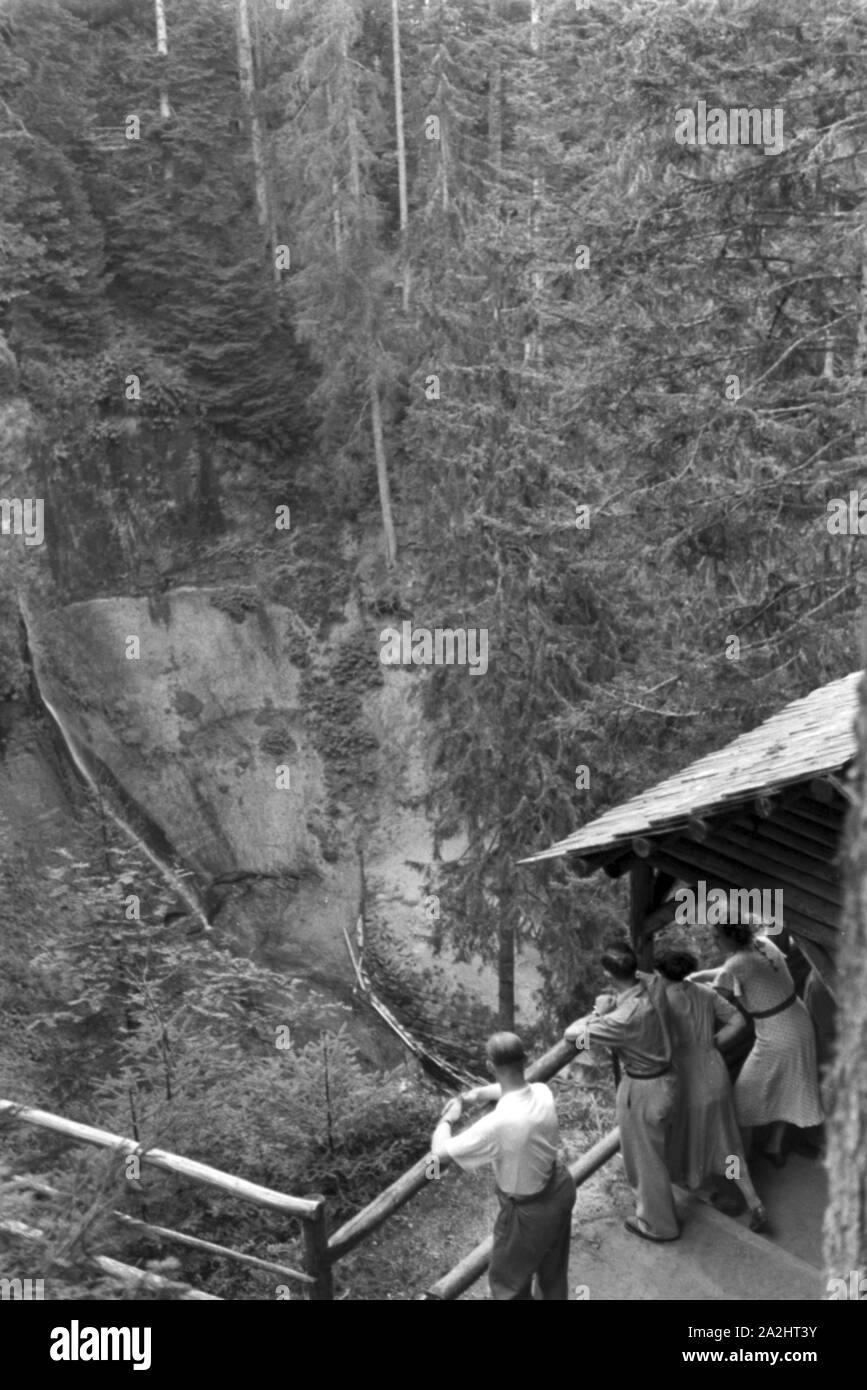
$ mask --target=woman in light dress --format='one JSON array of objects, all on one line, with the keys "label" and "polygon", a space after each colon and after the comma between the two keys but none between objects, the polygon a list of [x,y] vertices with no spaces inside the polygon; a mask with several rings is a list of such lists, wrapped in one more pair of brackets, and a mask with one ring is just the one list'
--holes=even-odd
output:
[{"label": "woman in light dress", "polygon": [[755,1042],[734,1085],[735,1109],[746,1152],[750,1149],[753,1127],[770,1126],[765,1149],[761,1151],[777,1168],[785,1164],[782,1144],[787,1123],[804,1129],[822,1123],[823,1115],[819,1092],[814,1028],[805,1006],[798,997],[783,954],[767,935],[761,935],[762,923],[752,920],[736,924],[722,921],[715,929],[715,941],[727,958],[719,970],[697,972],[696,980],[712,979],[716,989],[736,1003],[755,1024]]},{"label": "woman in light dress", "polygon": [[738,1011],[709,986],[685,978],[697,969],[697,961],[687,950],[669,949],[656,952],[654,963],[665,984],[674,1063],[679,1082],[679,1101],[667,1152],[668,1167],[672,1180],[692,1189],[700,1188],[713,1175],[733,1178],[745,1198],[750,1215],[751,1230],[765,1229],[768,1217],[751,1181],[736,1118],[728,1071],[718,1048],[737,1035],[744,1026]]}]

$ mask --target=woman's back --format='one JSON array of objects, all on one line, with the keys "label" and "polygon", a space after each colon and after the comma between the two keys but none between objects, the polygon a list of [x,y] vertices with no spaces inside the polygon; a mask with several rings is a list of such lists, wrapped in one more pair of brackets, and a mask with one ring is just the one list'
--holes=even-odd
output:
[{"label": "woman's back", "polygon": [[748,1012],[754,1013],[772,1009],[794,994],[794,985],[783,954],[767,937],[758,936],[752,944],[730,956],[717,980],[717,987],[730,989]]},{"label": "woman's back", "polygon": [[667,982],[666,989],[675,1059],[678,1052],[684,1053],[696,1049],[705,1050],[712,1048],[716,1030],[733,1017],[736,1011],[716,994],[714,990],[702,984],[684,980],[678,983]]},{"label": "woman's back", "polygon": [[673,1179],[696,1189],[711,1175],[724,1175],[730,1155],[743,1156],[733,1108],[731,1086],[725,1064],[714,1043],[715,1031],[736,1016],[737,1010],[710,987],[684,979],[679,982],[666,982],[666,993],[674,1062],[680,1085],[679,1106],[672,1129],[668,1152],[668,1161]]}]

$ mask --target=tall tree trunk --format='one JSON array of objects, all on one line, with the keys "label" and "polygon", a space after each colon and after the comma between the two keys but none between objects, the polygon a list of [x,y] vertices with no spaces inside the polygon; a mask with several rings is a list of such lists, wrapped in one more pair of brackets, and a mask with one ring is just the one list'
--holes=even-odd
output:
[{"label": "tall tree trunk", "polygon": [[370,389],[371,420],[377,476],[385,542],[386,562],[390,568],[395,563],[397,555],[397,547],[392,515],[390,490],[382,424],[379,388],[378,383],[373,379]]},{"label": "tall tree trunk", "polygon": [[498,896],[498,1025],[501,1030],[514,1031],[515,1025],[515,966],[516,944],[516,909],[514,905],[514,886],[509,866],[504,866],[501,872]]},{"label": "tall tree trunk", "polygon": [[[494,40],[490,62],[488,81],[488,158],[492,183],[492,195],[497,244],[495,248],[494,268],[492,273],[493,285],[493,314],[495,323],[499,323],[501,304],[501,278],[500,261],[503,238],[502,228],[503,212],[500,205],[502,162],[502,70],[501,55],[496,40]],[[489,26],[492,37],[497,33],[499,17],[499,0],[489,0]]]},{"label": "tall tree trunk", "polygon": [[449,158],[448,125],[445,109],[444,83],[441,76],[438,88],[438,106],[440,126],[440,167],[441,189],[441,205],[443,213],[448,213],[449,207]]},{"label": "tall tree trunk", "polygon": [[280,281],[280,271],[276,263],[274,230],[268,194],[263,136],[255,102],[255,86],[248,0],[237,0],[237,39],[240,85],[250,137],[257,217],[271,264],[271,275],[277,285]]},{"label": "tall tree trunk", "polygon": [[355,112],[354,95],[354,88],[351,77],[345,32],[341,31],[339,43],[341,66],[341,76],[344,87],[344,95],[346,103],[347,136],[348,142],[350,190],[360,216],[361,206],[361,187],[358,132]]},{"label": "tall tree trunk", "polygon": [[[837,1049],[829,1088],[832,1096],[826,1161],[829,1183],[829,1200],[825,1215],[824,1254],[829,1291],[838,1298],[859,1299],[867,1290],[867,682],[862,674],[856,723],[857,757],[849,779],[856,800],[848,816],[842,939],[837,962]],[[862,404],[856,423],[855,451],[864,459],[867,454],[867,410],[863,390],[867,384],[867,196],[863,196],[860,209],[862,218],[860,303],[852,374],[862,383]],[[867,657],[867,630],[862,643],[862,671]],[[831,1279],[843,1282],[832,1286]]]},{"label": "tall tree trunk", "polygon": [[[389,479],[383,430],[379,383],[375,371],[371,376],[369,392],[372,436],[385,544],[386,563],[390,569],[397,560],[397,547],[393,520]],[[345,34],[341,32],[339,43],[346,108],[350,187],[359,222],[362,216],[361,179],[358,130],[355,114],[353,91]]]},{"label": "tall tree trunk", "polygon": [[410,287],[410,271],[407,240],[408,228],[408,202],[402,90],[401,56],[398,0],[392,0],[392,25],[396,135],[398,167],[399,211],[402,273],[402,308],[405,314],[409,310]]},{"label": "tall tree trunk", "polygon": [[860,301],[858,321],[856,327],[856,342],[853,367],[854,378],[861,383],[861,406],[856,427],[856,452],[861,458],[862,464],[867,461],[867,401],[864,396],[867,391],[867,159],[861,162],[864,170],[862,177],[865,189],[859,209],[862,226],[860,264]]},{"label": "tall tree trunk", "polygon": [[[335,255],[339,263],[342,261],[343,251],[343,226],[340,205],[340,195],[339,180],[336,172],[334,172],[331,179],[333,236]],[[331,84],[329,80],[325,85],[325,98],[327,118],[327,127],[331,129],[333,101]]]},{"label": "tall tree trunk", "polygon": [[335,252],[339,260],[342,255],[343,240],[340,208],[339,201],[339,182],[337,176],[333,174],[332,179],[333,219],[333,228]]},{"label": "tall tree trunk", "polygon": [[[542,276],[535,263],[532,273],[532,288],[531,303],[532,325],[524,338],[524,365],[540,370],[543,363],[543,351],[540,318],[541,308]],[[532,259],[537,263],[539,252],[539,234],[544,182],[534,168],[532,175],[532,197],[530,215],[530,234]],[[537,55],[541,52],[541,0],[531,0],[530,27],[530,46],[532,54]],[[535,150],[531,156],[535,165],[536,155]]]},{"label": "tall tree trunk", "polygon": [[[157,54],[160,59],[159,98],[160,117],[162,122],[168,122],[171,117],[166,71],[166,66],[168,59],[168,38],[164,0],[154,0]],[[167,183],[173,180],[173,160],[170,150],[170,145],[167,141],[163,146],[163,180]]]},{"label": "tall tree trunk", "polygon": [[[825,1263],[831,1292],[838,1298],[859,1298],[859,1279],[863,1279],[867,1295],[867,683],[862,677],[857,721],[858,755],[853,781],[857,802],[849,816],[845,900],[843,918],[844,936],[839,949],[837,1051],[830,1088],[834,1096],[829,1125],[829,1142],[826,1162],[829,1178],[829,1202],[825,1219]],[[844,1285],[831,1285],[831,1279],[842,1280]]]},{"label": "tall tree trunk", "polygon": [[[155,0],[155,13],[157,53],[161,58],[167,59],[168,51],[167,30],[164,0]],[[161,64],[161,72],[159,98],[160,102],[160,116],[163,121],[168,121],[171,114],[164,68],[164,64]]]},{"label": "tall tree trunk", "polygon": [[439,139],[431,142],[431,153],[429,163],[430,180],[433,192],[430,207],[438,195],[442,211],[447,214],[449,207],[448,156],[448,134],[446,116],[446,96],[445,67],[446,49],[443,36],[443,0],[438,0],[436,12],[430,4],[425,3],[425,36],[427,44],[435,50],[431,67],[436,76],[436,86],[434,94],[434,111],[429,114],[436,116],[439,123]]},{"label": "tall tree trunk", "polygon": [[[488,155],[495,181],[499,183],[502,160],[502,66],[500,49],[494,40],[489,71],[488,110]],[[499,23],[499,0],[489,0],[489,19],[491,36],[496,35]]]}]

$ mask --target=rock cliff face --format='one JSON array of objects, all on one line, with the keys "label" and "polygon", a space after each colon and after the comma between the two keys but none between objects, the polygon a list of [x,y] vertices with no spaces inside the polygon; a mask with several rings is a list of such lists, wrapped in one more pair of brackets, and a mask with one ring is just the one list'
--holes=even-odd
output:
[{"label": "rock cliff face", "polygon": [[[72,753],[122,820],[163,863],[171,865],[212,923],[217,939],[346,998],[354,981],[345,939],[353,935],[364,891],[369,926],[383,928],[420,972],[431,963],[436,900],[430,898],[434,836],[425,806],[434,747],[420,707],[424,672],[381,666],[377,637],[353,605],[324,638],[286,605],[256,602],[225,586],[180,588],[152,596],[100,597],[49,610],[21,599],[35,683]],[[69,775],[58,766],[59,743],[42,727],[38,749],[19,723],[15,758],[34,761],[32,776],[0,775],[0,793],[13,820],[54,813]],[[496,992],[492,970],[444,958],[450,980],[492,1003]],[[538,978],[529,952],[519,973],[521,1008],[529,1014]],[[440,847],[444,859],[462,853],[461,837]],[[21,780],[33,788],[31,813],[22,802]],[[50,832],[64,841],[62,824]]]},{"label": "rock cliff face", "polygon": [[162,594],[157,602],[147,596],[102,598],[37,613],[25,604],[33,670],[41,693],[74,755],[104,790],[107,802],[162,861],[180,870],[204,907],[218,937],[258,958],[345,996],[353,978],[343,933],[354,928],[359,906],[361,876],[348,807],[336,804],[302,704],[310,663],[307,633],[295,614],[277,604],[240,607],[229,590],[184,588]]},{"label": "rock cliff face", "polygon": [[322,767],[300,709],[301,667],[293,662],[293,651],[304,657],[297,621],[287,609],[271,604],[235,616],[221,606],[226,597],[218,590],[181,589],[161,595],[159,608],[145,596],[105,598],[74,604],[31,621],[33,654],[40,685],[78,743],[93,752],[131,796],[161,827],[181,858],[208,882],[240,870],[255,874],[302,871],[321,864],[321,848],[312,832],[313,816],[324,811],[326,798]]}]

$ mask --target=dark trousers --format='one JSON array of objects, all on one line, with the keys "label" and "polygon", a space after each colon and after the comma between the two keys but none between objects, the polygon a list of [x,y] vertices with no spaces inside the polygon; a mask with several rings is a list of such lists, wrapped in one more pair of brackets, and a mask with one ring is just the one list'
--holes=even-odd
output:
[{"label": "dark trousers", "polygon": [[532,1277],[536,1275],[542,1299],[549,1301],[568,1301],[568,1267],[571,1227],[571,1213],[576,1197],[575,1183],[565,1166],[558,1161],[548,1183],[541,1193],[531,1197],[511,1197],[497,1189],[500,1210],[495,1223],[489,1277],[491,1292],[495,1300],[527,1301],[532,1299]]}]

